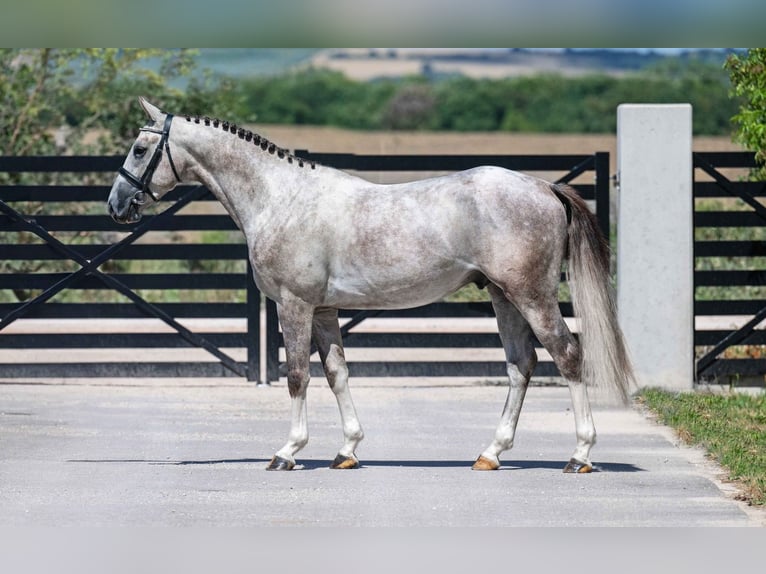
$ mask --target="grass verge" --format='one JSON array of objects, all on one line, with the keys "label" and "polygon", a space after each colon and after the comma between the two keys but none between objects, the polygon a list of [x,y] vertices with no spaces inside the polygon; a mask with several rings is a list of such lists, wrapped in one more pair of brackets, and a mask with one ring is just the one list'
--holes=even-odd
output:
[{"label": "grass verge", "polygon": [[766,395],[753,396],[741,394],[675,393],[654,389],[645,389],[639,393],[638,400],[656,413],[661,422],[674,428],[685,442],[705,448],[711,457],[727,469],[731,478],[742,487],[741,499],[753,505],[766,505]]}]

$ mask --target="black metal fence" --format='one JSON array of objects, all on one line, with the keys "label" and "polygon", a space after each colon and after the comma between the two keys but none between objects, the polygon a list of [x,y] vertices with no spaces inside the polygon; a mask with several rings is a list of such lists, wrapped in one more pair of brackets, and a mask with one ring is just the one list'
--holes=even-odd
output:
[{"label": "black metal fence", "polygon": [[694,190],[695,206],[694,220],[695,232],[694,252],[695,260],[695,344],[698,356],[696,371],[698,381],[718,380],[763,385],[766,368],[766,357],[762,345],[766,345],[766,331],[755,329],[766,317],[766,208],[758,199],[766,197],[766,182],[747,181],[745,174],[756,165],[753,153],[707,153],[697,152],[692,155],[695,172]]},{"label": "black metal fence", "polygon": [[[103,209],[110,185],[48,184],[10,184],[0,186],[0,231],[6,235],[0,258],[7,266],[0,278],[0,288],[6,295],[0,305],[0,349],[135,349],[134,360],[87,362],[16,361],[0,364],[0,377],[98,377],[241,376],[256,381],[260,371],[260,295],[247,268],[246,247],[240,243],[200,243],[201,233],[236,230],[228,215],[179,214],[190,202],[214,200],[206,188],[184,186],[164,198],[165,211],[126,228],[113,222]],[[29,172],[70,175],[69,180],[92,179],[94,173],[115,174],[124,157],[4,157],[0,159],[0,172],[17,175]],[[180,349],[203,348],[211,360],[174,360],[142,361],[142,348]],[[46,320],[73,319],[64,332],[13,332],[11,325],[20,318]],[[209,332],[189,329],[188,321],[200,318],[242,319],[247,324]],[[85,320],[110,321],[103,331],[80,332]],[[123,326],[141,327],[129,319],[150,318],[161,326],[133,331]],[[235,361],[222,347],[245,348],[246,360]],[[239,270],[220,272],[221,261],[238,262]],[[143,261],[143,269],[123,271],[125,261]],[[184,243],[168,243],[167,233],[184,233]],[[207,300],[205,292],[230,293],[224,300]],[[69,296],[69,290],[92,290],[91,296]],[[9,293],[23,294],[20,302],[10,301]]]},{"label": "black metal fence", "polygon": [[[273,303],[268,302],[262,314],[262,299],[252,280],[244,245],[230,217],[224,213],[197,213],[186,208],[191,202],[215,200],[204,187],[180,187],[164,197],[165,210],[132,226],[118,226],[105,214],[104,205],[109,189],[108,181],[123,161],[122,157],[0,157],[0,173],[12,175],[35,173],[67,175],[70,183],[61,183],[56,176],[48,184],[12,183],[0,185],[0,231],[3,235],[1,262],[5,265],[0,281],[0,349],[35,350],[130,349],[130,356],[94,362],[71,360],[56,362],[37,359],[0,363],[0,378],[65,377],[193,377],[240,376],[254,381],[261,379],[260,326],[265,317],[266,380],[273,381],[279,376],[279,349],[282,344]],[[561,172],[558,182],[572,182],[585,199],[592,200],[602,231],[609,233],[609,154],[544,156],[378,156],[343,154],[317,154],[297,150],[296,155],[338,168],[363,172],[449,172],[489,164],[527,172]],[[346,346],[364,348],[500,348],[497,333],[452,332],[448,333],[399,332],[375,333],[359,331],[358,325],[371,316],[384,317],[436,318],[494,317],[488,303],[437,303],[411,310],[378,312],[341,311]],[[349,363],[352,376],[504,376],[504,361],[362,361]],[[11,327],[21,318],[48,321],[71,319],[63,330],[21,330]],[[142,349],[168,349],[168,359],[143,360]],[[540,362],[536,375],[556,375],[556,369],[551,362]],[[82,330],[85,321],[109,324],[108,329]],[[192,359],[183,350],[204,348],[206,358]],[[154,320],[149,327],[131,320],[140,317]],[[562,301],[564,315],[572,316],[571,304]],[[80,182],[101,173],[101,183]],[[168,241],[167,234],[182,234],[181,241]],[[199,319],[219,319],[214,328]],[[574,182],[585,173],[587,183]]]}]

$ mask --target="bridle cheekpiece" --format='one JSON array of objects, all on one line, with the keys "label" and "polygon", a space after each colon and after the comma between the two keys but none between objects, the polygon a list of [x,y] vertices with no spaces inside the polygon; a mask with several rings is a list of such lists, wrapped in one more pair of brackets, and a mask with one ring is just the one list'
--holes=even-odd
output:
[{"label": "bridle cheekpiece", "polygon": [[123,167],[118,168],[118,173],[129,182],[131,186],[137,190],[131,201],[136,205],[143,205],[145,202],[143,197],[139,197],[139,194],[148,194],[155,202],[159,201],[159,196],[153,191],[149,187],[153,176],[161,159],[163,148],[165,149],[170,166],[177,181],[180,183],[181,179],[178,174],[171,155],[168,140],[173,114],[167,114],[165,118],[162,130],[149,127],[144,127],[139,130],[143,132],[149,132],[161,134],[161,137],[152,155],[148,164],[140,178],[131,173]]}]

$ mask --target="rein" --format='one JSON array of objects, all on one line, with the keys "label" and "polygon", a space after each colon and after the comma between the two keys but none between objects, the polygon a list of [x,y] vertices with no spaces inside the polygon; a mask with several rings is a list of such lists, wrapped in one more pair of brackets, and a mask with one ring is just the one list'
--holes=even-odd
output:
[{"label": "rein", "polygon": [[[181,180],[178,174],[171,155],[169,145],[169,135],[173,114],[167,114],[164,123],[162,130],[146,127],[139,129],[143,131],[161,134],[160,140],[156,147],[146,168],[140,178],[136,176],[123,167],[118,168],[118,173],[122,176],[137,190],[132,199],[132,203],[136,205],[142,205],[145,203],[143,194],[148,194],[155,202],[159,201],[159,196],[149,188],[150,183],[153,176],[161,159],[163,148],[166,150],[167,157],[176,180],[180,183]],[[140,198],[138,194],[142,194]]]}]

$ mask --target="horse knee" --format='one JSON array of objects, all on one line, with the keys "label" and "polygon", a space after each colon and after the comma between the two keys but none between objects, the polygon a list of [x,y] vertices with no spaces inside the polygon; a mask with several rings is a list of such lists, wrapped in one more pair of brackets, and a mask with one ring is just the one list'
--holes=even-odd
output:
[{"label": "horse knee", "polygon": [[291,397],[295,397],[303,393],[308,385],[309,377],[309,372],[308,368],[302,367],[289,367],[287,374],[287,380],[289,393]]}]

